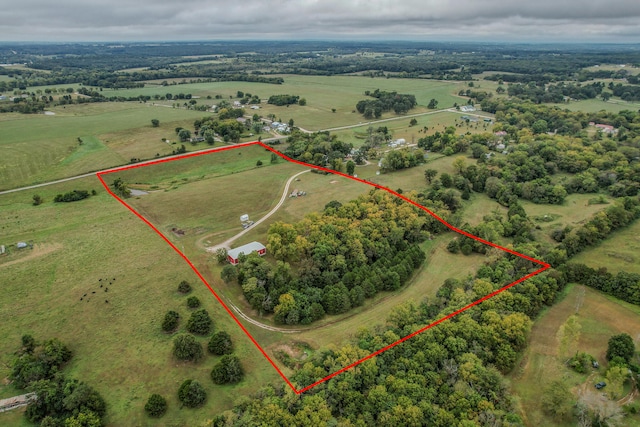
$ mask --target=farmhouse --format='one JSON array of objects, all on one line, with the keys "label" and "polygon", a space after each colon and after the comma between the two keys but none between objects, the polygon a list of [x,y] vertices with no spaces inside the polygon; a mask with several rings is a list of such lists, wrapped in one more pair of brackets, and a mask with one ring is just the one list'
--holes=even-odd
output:
[{"label": "farmhouse", "polygon": [[258,242],[252,242],[237,248],[232,249],[227,252],[227,258],[230,263],[234,265],[238,264],[240,255],[243,254],[247,255],[253,252],[257,252],[261,256],[266,255],[266,247]]}]

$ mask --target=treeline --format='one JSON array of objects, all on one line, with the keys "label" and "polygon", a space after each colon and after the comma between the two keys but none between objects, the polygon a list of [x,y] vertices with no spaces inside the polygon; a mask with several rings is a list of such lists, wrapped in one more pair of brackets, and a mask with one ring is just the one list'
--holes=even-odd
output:
[{"label": "treeline", "polygon": [[626,101],[636,101],[640,100],[640,86],[624,85],[619,83],[610,87],[614,96],[617,96]]},{"label": "treeline", "polygon": [[69,425],[90,425],[95,426],[102,425],[103,419],[106,412],[106,403],[100,394],[89,385],[79,380],[66,378],[61,371],[71,359],[73,354],[67,346],[57,339],[51,339],[38,344],[32,336],[25,334],[22,338],[22,346],[12,364],[12,370],[9,377],[15,388],[35,393],[35,398],[26,408],[25,416],[31,422],[45,426]]},{"label": "treeline", "polygon": [[603,210],[594,215],[586,224],[573,228],[569,226],[562,229],[554,230],[552,235],[553,239],[559,242],[558,248],[565,251],[568,258],[572,257],[586,248],[602,241],[612,232],[628,225],[637,218],[640,218],[640,200],[636,197],[624,197],[618,203]]},{"label": "treeline", "polygon": [[596,82],[586,85],[566,83],[563,82],[555,84],[538,84],[531,82],[527,84],[510,84],[507,89],[507,94],[524,100],[528,100],[537,103],[561,103],[569,99],[582,100],[595,98],[602,93],[605,86],[603,82]]},{"label": "treeline", "polygon": [[[311,214],[295,224],[275,223],[268,229],[267,248],[278,262],[274,267],[264,259],[254,255],[242,260],[237,268],[237,280],[252,307],[266,313],[274,313],[275,322],[290,324],[307,324],[319,319],[326,313],[339,314],[361,305],[379,292],[397,290],[408,280],[425,259],[425,255],[417,245],[430,233],[425,213],[383,191],[373,191],[344,205],[337,202],[330,202],[321,214]],[[226,274],[228,279],[233,277],[232,266],[228,266]]]},{"label": "treeline", "polygon": [[640,274],[621,271],[614,275],[606,270],[606,268],[594,269],[579,263],[569,263],[562,267],[569,281],[580,283],[598,290],[622,300],[633,304],[640,305]]},{"label": "treeline", "polygon": [[375,98],[374,100],[361,100],[356,105],[356,110],[367,119],[375,118],[379,118],[384,112],[393,111],[397,114],[402,114],[406,113],[418,104],[414,95],[406,94],[399,94],[395,91],[390,92],[377,89],[373,92],[365,91],[365,95]]}]

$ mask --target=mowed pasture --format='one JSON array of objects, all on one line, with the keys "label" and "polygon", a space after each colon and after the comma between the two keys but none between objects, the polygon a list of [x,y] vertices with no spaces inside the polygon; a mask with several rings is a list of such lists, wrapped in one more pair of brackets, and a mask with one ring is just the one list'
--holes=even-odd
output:
[{"label": "mowed pasture", "polygon": [[[192,128],[194,120],[202,117],[203,113],[188,110],[156,107],[138,103],[100,103],[56,107],[51,109],[56,115],[29,115],[7,114],[1,115],[2,138],[0,142],[0,189],[8,189],[80,174],[105,168],[129,163],[132,158],[152,158],[158,155],[170,154],[175,147],[161,141],[162,137],[175,139],[175,127],[180,126]],[[151,119],[160,119],[160,127],[154,129],[151,125]],[[136,134],[136,139],[129,139],[127,132]]]},{"label": "mowed pasture", "polygon": [[[553,425],[572,426],[576,423],[549,418],[543,411],[542,402],[545,387],[554,379],[561,379],[571,388],[576,400],[578,396],[578,388],[584,386],[592,389],[596,382],[603,380],[607,365],[605,357],[608,339],[613,335],[621,333],[629,333],[635,341],[636,346],[640,345],[638,333],[640,329],[640,308],[580,285],[569,285],[560,301],[540,315],[535,321],[529,339],[527,348],[513,371],[509,376],[520,414],[528,426]],[[576,313],[581,327],[581,331],[576,350],[586,352],[596,358],[600,364],[600,368],[584,375],[576,373],[565,366],[559,352],[560,343],[557,337],[558,330],[566,321],[569,316]],[[636,415],[634,419],[624,419],[624,425],[637,425],[640,421]]]},{"label": "mowed pasture", "polygon": [[[65,372],[92,385],[105,397],[108,406],[107,425],[148,425],[192,426],[215,414],[231,408],[240,396],[250,394],[266,383],[280,381],[277,374],[188,266],[163,240],[103,189],[97,178],[86,178],[71,182],[44,187],[39,191],[46,202],[38,207],[31,204],[31,191],[0,195],[1,244],[12,245],[19,241],[32,242],[36,247],[0,259],[0,283],[4,284],[0,298],[0,335],[0,378],[9,376],[9,363],[24,334],[31,334],[39,341],[56,337],[68,344],[75,355]],[[176,291],[178,282],[188,280],[193,286],[192,295],[197,296],[213,318],[216,330],[226,330],[231,336],[246,373],[246,378],[236,386],[215,386],[208,375],[218,358],[209,355],[199,364],[179,363],[171,356],[173,335],[163,333],[159,327],[167,310],[177,310],[181,316],[180,330],[183,331],[189,315],[185,298]],[[209,397],[203,409],[195,411],[180,409],[176,392],[181,382],[190,378],[198,379],[206,387]],[[142,408],[151,393],[161,393],[169,401],[169,411],[160,422],[148,419]],[[97,190],[97,195],[80,202],[55,204],[51,201],[55,195],[75,189]],[[2,381],[0,388],[0,398],[22,393]],[[13,425],[14,414],[0,414],[0,425]]]},{"label": "mowed pasture", "polygon": [[606,268],[613,274],[623,271],[627,272],[640,273],[640,221],[636,221],[624,229],[614,232],[605,240],[596,246],[589,248],[573,257],[572,261],[578,263],[583,263],[593,268]]}]

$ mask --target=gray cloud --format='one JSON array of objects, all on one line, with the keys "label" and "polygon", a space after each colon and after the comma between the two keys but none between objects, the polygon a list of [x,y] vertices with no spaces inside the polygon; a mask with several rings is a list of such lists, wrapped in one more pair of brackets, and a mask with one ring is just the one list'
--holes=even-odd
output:
[{"label": "gray cloud", "polygon": [[0,40],[52,41],[167,40],[274,38],[395,38],[527,41],[610,41],[640,42],[640,2],[636,0],[539,0],[532,2],[517,0],[286,0],[113,0],[108,2],[84,0],[23,0],[4,5],[0,22]]}]

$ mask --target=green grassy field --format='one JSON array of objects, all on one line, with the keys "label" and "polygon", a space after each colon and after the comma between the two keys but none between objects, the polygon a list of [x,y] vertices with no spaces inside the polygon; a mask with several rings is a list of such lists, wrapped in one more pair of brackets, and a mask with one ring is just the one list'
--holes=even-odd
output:
[{"label": "green grassy field", "polygon": [[[569,285],[565,291],[563,299],[547,310],[534,322],[527,348],[515,369],[509,376],[519,411],[527,426],[551,425],[570,426],[576,423],[549,418],[542,410],[542,400],[544,387],[553,379],[562,379],[570,386],[576,399],[580,387],[591,387],[603,378],[602,374],[606,371],[606,355],[607,342],[610,336],[621,333],[628,333],[637,340],[637,333],[640,328],[640,308],[579,285]],[[559,355],[559,342],[556,336],[560,327],[570,315],[575,314],[577,305],[579,309],[577,315],[582,328],[577,347],[578,351],[584,351],[595,357],[600,363],[600,368],[592,376],[578,374],[566,367]],[[637,415],[631,419],[625,419],[621,425],[640,425],[640,419]]]},{"label": "green grassy field", "polygon": [[[246,110],[252,113],[256,112],[264,117],[272,113],[279,119],[286,121],[293,117],[296,125],[309,130],[317,130],[353,124],[364,121],[363,117],[355,111],[356,102],[365,98],[364,91],[369,90],[394,90],[400,93],[414,94],[420,107],[410,112],[415,113],[429,110],[425,108],[432,98],[438,99],[440,108],[452,107],[454,103],[465,104],[467,99],[457,96],[458,91],[466,85],[462,83],[433,81],[417,79],[375,79],[359,76],[305,76],[283,75],[285,82],[280,85],[245,82],[231,82],[199,83],[161,86],[150,84],[143,88],[108,90],[103,91],[104,96],[124,96],[128,97],[142,95],[149,96],[171,94],[188,93],[198,97],[198,104],[214,105],[218,103],[214,96],[219,95],[224,99],[235,98],[238,90],[260,96],[265,101],[270,95],[285,94],[299,95],[307,100],[307,106],[292,105],[288,107],[279,107],[263,103],[260,110]],[[387,113],[382,118],[394,117],[396,115]],[[173,101],[161,101],[170,105]],[[334,107],[336,112],[332,113]]]},{"label": "green grassy field", "polygon": [[583,263],[593,268],[606,267],[610,272],[615,273],[622,271],[629,272],[640,273],[640,262],[638,254],[640,253],[640,221],[636,220],[633,224],[621,230],[615,232],[598,245],[587,249],[572,258],[572,262]]},{"label": "green grassy field", "polygon": [[[562,205],[535,204],[529,201],[521,200],[520,202],[529,216],[540,229],[534,232],[538,239],[554,243],[549,234],[555,229],[564,227],[568,225],[574,226],[583,223],[597,212],[607,208],[611,204],[590,204],[589,200],[599,197],[598,195],[590,194],[572,194],[567,196]],[[610,203],[612,198],[604,196]]]},{"label": "green grassy field", "polygon": [[[181,258],[170,249],[164,241],[102,189],[97,178],[85,179],[43,188],[40,192],[46,202],[40,206],[31,206],[31,192],[21,192],[0,196],[1,244],[12,245],[19,241],[33,242],[36,247],[17,253],[14,246],[10,255],[0,258],[0,283],[4,284],[0,298],[0,334],[0,377],[7,377],[11,354],[18,348],[21,335],[28,333],[40,340],[56,337],[69,344],[75,355],[65,372],[90,383],[106,398],[108,407],[107,424],[112,426],[133,425],[157,425],[190,426],[198,424],[206,417],[230,408],[239,396],[251,393],[270,381],[280,381],[276,373]],[[160,332],[160,324],[166,311],[173,309],[181,313],[183,330],[188,314],[184,297],[175,291],[180,280],[190,280],[197,296],[214,319],[216,330],[224,329],[230,333],[247,374],[246,379],[236,386],[215,386],[208,375],[217,358],[209,356],[197,365],[178,363],[171,356],[171,336]],[[210,396],[203,410],[179,409],[176,393],[180,383],[187,378],[196,378],[205,385]],[[149,395],[156,392],[164,395],[169,403],[169,411],[159,424],[146,418],[143,407]],[[99,194],[83,201],[65,204],[52,204],[53,195],[74,189],[96,189]],[[0,396],[7,397],[20,393],[2,382]],[[17,418],[14,414],[0,414],[0,424],[9,425]],[[99,279],[115,280],[105,293]]]},{"label": "green grassy field", "polygon": [[[156,107],[135,103],[99,103],[52,108],[55,115],[25,115],[11,114],[1,115],[2,138],[0,142],[0,186],[5,189],[61,178],[128,163],[131,158],[153,158],[157,154],[169,154],[175,148],[161,141],[162,136],[175,140],[175,126],[183,126],[192,128],[194,120],[202,117],[203,113],[186,110]],[[161,124],[159,128],[152,128],[150,120],[154,118],[159,119]],[[79,145],[78,138],[83,138],[83,144]],[[132,140],[129,132],[136,136]]]}]

